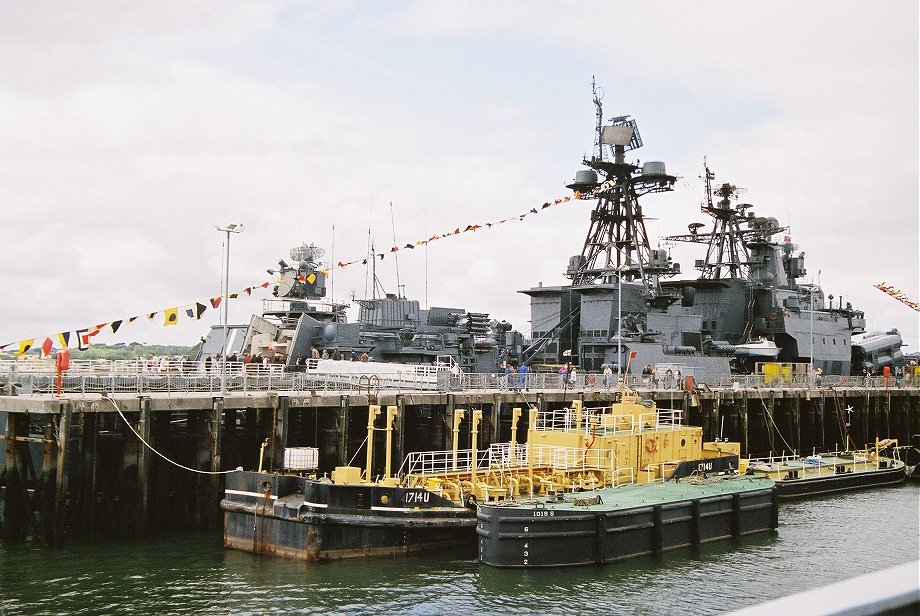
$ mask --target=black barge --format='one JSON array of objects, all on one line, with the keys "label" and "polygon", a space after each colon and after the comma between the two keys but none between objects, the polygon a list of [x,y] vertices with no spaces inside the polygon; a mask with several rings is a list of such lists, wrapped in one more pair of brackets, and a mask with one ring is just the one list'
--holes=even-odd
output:
[{"label": "black barge", "polygon": [[770,479],[731,475],[720,475],[707,478],[698,477],[652,484],[634,485],[545,497],[512,503],[481,504],[477,512],[480,562],[499,567],[534,568],[599,564],[696,545],[706,542],[777,530],[778,524],[778,501],[774,484]]}]

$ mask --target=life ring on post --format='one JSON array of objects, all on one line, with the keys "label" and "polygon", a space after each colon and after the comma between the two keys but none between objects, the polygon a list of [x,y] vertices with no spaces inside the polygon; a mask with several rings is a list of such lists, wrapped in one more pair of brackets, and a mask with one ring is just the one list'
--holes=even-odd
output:
[{"label": "life ring on post", "polygon": [[657,441],[652,437],[648,437],[646,441],[646,448],[647,452],[652,453],[657,450]]},{"label": "life ring on post", "polygon": [[773,310],[769,315],[769,320],[773,321],[777,320],[778,316],[778,315],[777,311]]}]

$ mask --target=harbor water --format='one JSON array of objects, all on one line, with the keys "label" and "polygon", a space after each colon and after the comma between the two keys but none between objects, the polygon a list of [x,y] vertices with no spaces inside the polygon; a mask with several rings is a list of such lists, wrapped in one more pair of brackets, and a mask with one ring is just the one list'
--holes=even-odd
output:
[{"label": "harbor water", "polygon": [[0,614],[262,614],[266,613],[421,614],[560,613],[717,614],[917,559],[920,552],[920,486],[913,484],[781,503],[779,532],[602,566],[543,570],[498,570],[476,563],[474,548],[409,558],[306,564],[223,549],[220,534],[170,535],[144,541],[120,543],[104,541],[74,543],[61,548],[0,545]]}]

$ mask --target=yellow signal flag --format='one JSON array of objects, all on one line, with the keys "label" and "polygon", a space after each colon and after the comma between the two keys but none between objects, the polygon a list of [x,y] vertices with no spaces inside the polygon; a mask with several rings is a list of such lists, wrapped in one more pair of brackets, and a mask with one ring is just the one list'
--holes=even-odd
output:
[{"label": "yellow signal flag", "polygon": [[176,325],[178,322],[178,307],[174,308],[170,308],[163,311],[164,315],[164,326]]},{"label": "yellow signal flag", "polygon": [[34,339],[29,339],[20,341],[19,342],[19,348],[16,354],[18,355],[22,355],[30,349],[34,343]]}]

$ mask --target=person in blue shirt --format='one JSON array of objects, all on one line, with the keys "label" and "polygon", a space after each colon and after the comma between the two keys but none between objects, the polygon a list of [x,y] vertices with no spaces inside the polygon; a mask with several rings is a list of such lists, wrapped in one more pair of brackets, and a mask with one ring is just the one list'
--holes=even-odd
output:
[{"label": "person in blue shirt", "polygon": [[518,375],[518,389],[523,390],[529,389],[529,385],[527,382],[527,374],[530,370],[528,365],[523,361],[518,368],[519,377]]}]

